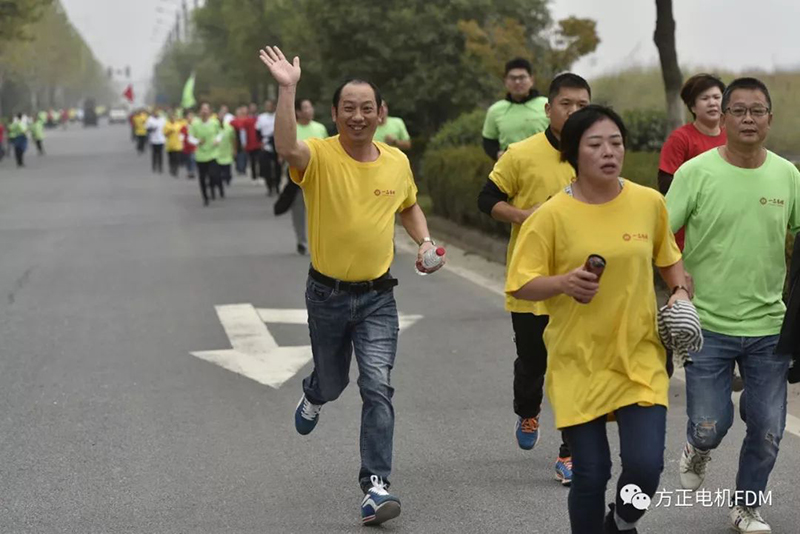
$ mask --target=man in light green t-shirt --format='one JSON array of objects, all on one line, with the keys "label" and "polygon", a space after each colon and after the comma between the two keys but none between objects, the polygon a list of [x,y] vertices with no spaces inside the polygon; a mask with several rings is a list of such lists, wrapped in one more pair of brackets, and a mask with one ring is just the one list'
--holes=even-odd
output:
[{"label": "man in light green t-shirt", "polygon": [[375,141],[379,141],[398,148],[404,151],[411,150],[411,140],[405,124],[402,118],[389,116],[388,105],[384,99],[382,106],[382,114],[383,119],[381,120],[373,138]]},{"label": "man in light green t-shirt", "polygon": [[[308,248],[306,212],[304,198],[299,187],[293,181],[289,180],[276,203],[276,214],[280,214],[291,208],[293,226],[297,242],[296,251],[302,255],[306,255]],[[313,120],[315,112],[312,102],[308,99],[300,99],[295,102],[295,108],[297,124],[297,141],[303,141],[313,138],[328,138],[327,128],[322,124]],[[289,209],[285,207],[286,203],[290,203]],[[279,208],[282,203],[285,209]]]},{"label": "man in light green t-shirt", "polygon": [[722,98],[722,125],[727,135],[727,145],[709,151],[681,165],[666,198],[672,230],[686,229],[684,265],[695,281],[694,301],[703,327],[704,345],[685,368],[687,393],[687,441],[680,460],[680,478],[683,488],[693,491],[702,485],[711,450],[717,448],[733,423],[734,413],[730,396],[734,366],[737,361],[745,384],[739,407],[747,427],[736,479],[736,492],[729,518],[738,532],[771,532],[749,496],[763,494],[776,460],[785,425],[787,394],[787,376],[792,356],[775,352],[786,308],[781,298],[786,274],[785,241],[787,228],[793,233],[800,231],[800,173],[794,165],[763,147],[772,121],[772,103],[767,87],[755,78],[739,78],[728,86]]},{"label": "man in light green t-shirt", "polygon": [[199,116],[191,124],[189,128],[189,135],[198,140],[195,155],[201,191],[205,207],[209,204],[208,186],[212,185],[210,195],[212,200],[216,199],[215,189],[211,183],[213,179],[212,174],[216,172],[216,155],[218,141],[217,137],[221,132],[221,126],[216,117],[211,114],[209,103],[203,103],[200,108]]},{"label": "man in light green t-shirt", "polygon": [[231,125],[232,115],[228,116],[227,108],[223,106],[219,109],[218,118],[222,126],[217,138],[218,139],[216,156],[216,176],[212,176],[212,183],[217,185],[223,198],[224,194],[223,184],[230,185],[232,178],[232,173],[231,169],[237,146],[236,132],[233,126]]},{"label": "man in light green t-shirt", "polygon": [[38,113],[36,120],[31,124],[31,136],[35,143],[38,151],[38,155],[45,155],[44,146],[43,148],[45,120],[47,119],[42,117],[42,113]]},{"label": "man in light green t-shirt", "polygon": [[488,109],[482,132],[484,150],[493,160],[497,160],[511,143],[521,141],[544,130],[550,125],[544,108],[548,97],[541,96],[533,86],[535,82],[530,62],[521,58],[511,59],[506,65],[504,81],[508,92],[506,98],[495,103]]}]

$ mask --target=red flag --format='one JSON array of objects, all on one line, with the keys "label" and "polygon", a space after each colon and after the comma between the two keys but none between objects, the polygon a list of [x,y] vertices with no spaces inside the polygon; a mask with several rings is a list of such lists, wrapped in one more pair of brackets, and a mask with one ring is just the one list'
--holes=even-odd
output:
[{"label": "red flag", "polygon": [[123,95],[131,104],[134,100],[133,88],[130,84],[124,92],[123,91]]}]

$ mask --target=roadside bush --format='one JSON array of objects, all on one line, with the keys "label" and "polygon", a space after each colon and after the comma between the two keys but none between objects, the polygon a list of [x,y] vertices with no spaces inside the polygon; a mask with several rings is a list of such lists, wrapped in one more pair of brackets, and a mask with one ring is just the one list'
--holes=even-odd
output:
[{"label": "roadside bush", "polygon": [[476,109],[473,111],[465,113],[456,118],[444,124],[441,128],[429,141],[427,148],[433,150],[448,147],[453,147],[469,145],[481,145],[483,124],[486,116],[486,111],[482,109]]},{"label": "roadside bush", "polygon": [[477,198],[493,167],[493,162],[484,152],[481,146],[474,144],[460,146],[448,146],[436,149],[428,148],[422,160],[422,172],[427,191],[433,201],[433,212],[454,222],[500,235],[508,235],[508,225],[496,221],[480,211],[477,206]]},{"label": "roadside bush", "polygon": [[659,153],[649,152],[636,152],[626,151],[621,176],[631,181],[651,188],[658,189],[657,183],[657,179],[659,160]]},{"label": "roadside bush", "polygon": [[627,149],[636,152],[659,152],[665,140],[665,134],[667,126],[667,120],[666,113],[660,109],[633,109],[622,112],[622,117],[628,132]]}]

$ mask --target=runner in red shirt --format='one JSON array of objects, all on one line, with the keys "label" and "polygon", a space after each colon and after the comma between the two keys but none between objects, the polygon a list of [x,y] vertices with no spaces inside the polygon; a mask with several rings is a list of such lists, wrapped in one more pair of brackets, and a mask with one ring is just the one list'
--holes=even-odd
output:
[{"label": "runner in red shirt", "polygon": [[261,149],[261,142],[257,134],[256,125],[257,117],[253,116],[248,116],[246,108],[240,108],[237,112],[237,117],[231,121],[231,125],[237,130],[237,136],[240,131],[246,132],[246,143],[243,149],[248,153],[251,169],[251,176],[253,180],[257,180],[258,176],[258,161]]},{"label": "runner in red shirt", "polygon": [[196,166],[195,157],[196,145],[193,141],[194,139],[188,134],[188,129],[195,117],[194,113],[188,110],[185,115],[185,121],[186,123],[181,130],[181,134],[184,142],[183,145],[183,155],[187,170],[187,179],[194,179]]},{"label": "runner in red shirt", "polygon": [[[697,74],[686,81],[680,93],[682,99],[694,117],[694,121],[673,131],[664,144],[661,150],[658,178],[659,191],[666,196],[675,173],[683,163],[711,149],[724,145],[726,141],[725,132],[720,128],[721,108],[721,101],[725,86],[718,77],[708,74]],[[682,251],[684,246],[684,232],[682,228],[676,235],[676,241]]]}]

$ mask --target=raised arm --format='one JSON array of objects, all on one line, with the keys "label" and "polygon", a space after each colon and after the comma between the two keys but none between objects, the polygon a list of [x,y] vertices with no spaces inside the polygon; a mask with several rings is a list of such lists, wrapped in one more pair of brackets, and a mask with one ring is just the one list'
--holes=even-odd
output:
[{"label": "raised arm", "polygon": [[308,146],[303,142],[297,140],[297,126],[295,112],[296,87],[301,75],[300,62],[298,57],[293,57],[293,63],[289,63],[278,47],[267,46],[258,53],[261,60],[269,69],[273,77],[279,85],[279,90],[274,133],[275,146],[279,156],[288,162],[291,167],[304,171],[308,166],[311,155]]}]

